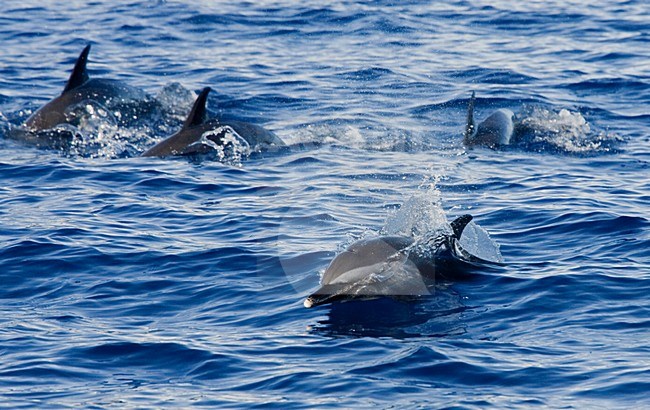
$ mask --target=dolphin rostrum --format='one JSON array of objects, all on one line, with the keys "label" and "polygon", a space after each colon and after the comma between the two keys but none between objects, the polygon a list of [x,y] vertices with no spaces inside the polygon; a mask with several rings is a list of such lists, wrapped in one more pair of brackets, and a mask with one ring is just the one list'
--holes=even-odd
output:
[{"label": "dolphin rostrum", "polygon": [[416,242],[413,238],[401,236],[385,236],[360,240],[354,243],[334,258],[326,269],[321,280],[321,287],[304,300],[304,304],[307,308],[339,300],[385,296],[418,296],[430,294],[428,288],[436,278],[447,278],[453,275],[454,264],[460,262],[474,262],[478,261],[460,247],[458,243],[464,229],[472,219],[472,215],[464,215],[451,222],[451,233],[439,233],[421,242]]},{"label": "dolphin rostrum", "polygon": [[79,119],[76,110],[85,109],[89,105],[108,111],[107,115],[113,116],[119,124],[126,124],[130,121],[137,118],[145,108],[143,103],[149,99],[148,95],[142,90],[128,85],[118,80],[89,78],[86,68],[90,48],[90,44],[83,49],[76,62],[73,70],[61,94],[47,103],[27,118],[22,126],[12,129],[8,136],[45,148],[66,148],[75,134],[64,125],[76,126]]},{"label": "dolphin rostrum", "polygon": [[498,109],[484,120],[476,126],[474,119],[475,94],[473,91],[468,106],[467,123],[463,141],[465,145],[470,146],[481,145],[493,148],[509,144],[514,130],[513,118],[515,113],[508,109]]},{"label": "dolphin rostrum", "polygon": [[142,156],[161,156],[196,154],[207,153],[216,146],[222,146],[226,143],[225,138],[228,133],[236,135],[241,143],[247,146],[252,150],[267,150],[273,147],[280,147],[286,145],[276,135],[259,126],[249,123],[238,121],[223,121],[217,118],[207,119],[206,103],[211,87],[206,87],[201,91],[181,129],[171,136],[144,152]]}]

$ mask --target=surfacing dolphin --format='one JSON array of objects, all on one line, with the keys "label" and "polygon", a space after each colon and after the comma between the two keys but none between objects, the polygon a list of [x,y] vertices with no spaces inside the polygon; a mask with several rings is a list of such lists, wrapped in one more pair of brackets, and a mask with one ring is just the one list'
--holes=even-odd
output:
[{"label": "surfacing dolphin", "polygon": [[458,243],[465,228],[472,219],[472,215],[464,215],[451,222],[451,233],[441,233],[418,244],[413,238],[401,236],[387,236],[358,240],[334,258],[323,274],[320,288],[304,300],[304,306],[307,308],[335,301],[384,296],[418,296],[430,294],[429,287],[438,278],[452,278],[458,266],[464,262],[470,263],[483,261],[465,252]]},{"label": "surfacing dolphin", "polygon": [[208,153],[217,146],[222,146],[227,143],[226,137],[229,133],[234,136],[242,143],[252,150],[267,150],[272,148],[285,146],[284,142],[271,132],[259,126],[249,123],[237,121],[223,121],[216,118],[207,119],[207,112],[206,108],[207,98],[211,88],[207,87],[201,91],[181,129],[176,133],[144,152],[141,156],[164,156],[198,154]]},{"label": "surfacing dolphin", "polygon": [[145,108],[144,102],[151,98],[142,90],[128,85],[118,80],[92,78],[87,74],[86,66],[91,45],[87,45],[83,50],[77,60],[73,70],[61,94],[40,108],[27,119],[22,126],[14,128],[9,132],[7,136],[44,148],[52,148],[59,149],[68,147],[74,137],[74,132],[67,125],[77,126],[79,121],[79,110],[87,110],[89,105],[93,111],[98,108],[106,110],[106,114],[114,117],[119,124],[123,125],[138,117]]},{"label": "surfacing dolphin", "polygon": [[510,109],[499,109],[493,113],[476,126],[474,119],[475,93],[473,92],[468,105],[467,122],[463,143],[467,146],[473,146],[480,145],[495,148],[509,144],[513,134],[514,128],[513,120],[514,114]]}]

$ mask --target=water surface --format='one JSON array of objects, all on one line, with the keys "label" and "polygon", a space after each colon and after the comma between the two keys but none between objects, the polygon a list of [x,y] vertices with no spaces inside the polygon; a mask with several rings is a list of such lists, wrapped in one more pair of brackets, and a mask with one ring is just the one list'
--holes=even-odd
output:
[{"label": "water surface", "polygon": [[[650,302],[649,168],[650,96],[649,11],[643,1],[551,2],[318,2],[266,1],[246,2],[124,1],[107,3],[8,1],[0,18],[0,285],[0,402],[3,408],[185,408],[189,407],[378,408],[487,408],[640,408],[650,406]],[[437,284],[433,297],[413,301],[383,300],[304,309],[302,299],[318,286],[319,274],[335,254],[356,239],[376,234],[399,222],[424,226],[469,212],[499,246],[505,265],[477,271],[471,280]],[[80,50],[91,43],[90,76],[118,79],[143,89],[161,102],[165,116],[145,119],[128,129],[113,127],[109,117],[82,130],[83,137],[71,151],[42,150],[5,138],[8,131],[61,91]],[[197,160],[141,158],[137,155],[178,128],[198,90],[211,86],[211,112],[257,123],[277,133],[290,147],[279,152]],[[509,108],[534,129],[531,144],[499,150],[464,148],[461,142],[470,91],[476,91],[478,120],[499,108]]]}]

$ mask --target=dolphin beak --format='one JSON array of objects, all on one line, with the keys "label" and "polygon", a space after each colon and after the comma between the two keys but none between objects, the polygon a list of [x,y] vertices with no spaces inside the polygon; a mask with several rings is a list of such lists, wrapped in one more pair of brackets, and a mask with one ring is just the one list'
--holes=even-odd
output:
[{"label": "dolphin beak", "polygon": [[305,308],[309,308],[332,302],[344,298],[338,286],[324,285],[319,289],[315,292],[308,296],[303,303]]},{"label": "dolphin beak", "polygon": [[313,294],[307,297],[303,303],[304,308],[310,308],[324,304],[330,302],[334,299],[336,299],[336,297],[332,295],[325,295]]}]

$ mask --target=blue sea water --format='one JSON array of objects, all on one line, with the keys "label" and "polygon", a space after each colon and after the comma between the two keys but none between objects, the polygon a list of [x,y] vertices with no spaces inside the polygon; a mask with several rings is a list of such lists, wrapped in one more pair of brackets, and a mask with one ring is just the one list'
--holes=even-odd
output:
[{"label": "blue sea water", "polygon": [[[0,408],[25,408],[650,408],[650,7],[642,0],[579,2],[433,1],[134,1],[103,2],[7,0],[0,18]],[[319,286],[319,275],[336,253],[356,239],[401,226],[428,227],[467,212],[491,235],[479,246],[498,246],[505,264],[475,271],[467,280],[437,284],[433,296],[416,300],[379,299],[305,309],[302,300]],[[111,118],[90,118],[76,147],[63,151],[39,149],[5,137],[8,131],[61,91],[79,53],[87,43],[93,44],[88,66],[91,76],[122,80],[155,96],[164,108],[162,117],[144,119],[128,129],[117,128]],[[138,154],[179,128],[198,90],[211,86],[210,110],[265,126],[290,145],[274,153],[225,152],[221,158],[139,158]],[[530,131],[529,143],[498,150],[462,146],[467,104],[472,91],[477,94],[476,113],[479,120],[498,108],[510,108]]]}]

